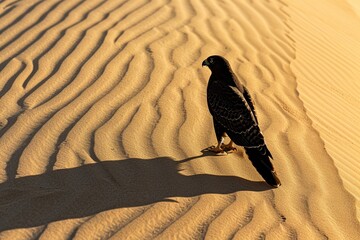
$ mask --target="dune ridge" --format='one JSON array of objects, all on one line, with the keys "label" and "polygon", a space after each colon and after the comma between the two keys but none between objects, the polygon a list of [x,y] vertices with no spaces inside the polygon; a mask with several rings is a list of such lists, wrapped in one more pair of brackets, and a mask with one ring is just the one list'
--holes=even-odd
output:
[{"label": "dune ridge", "polygon": [[[297,30],[292,32],[293,39],[300,39],[297,44],[297,57],[291,67],[296,74],[300,96],[315,127],[324,141],[325,148],[334,161],[345,187],[356,199],[358,220],[360,215],[360,194],[359,189],[360,181],[356,174],[360,168],[357,156],[360,151],[359,127],[357,123],[360,119],[356,108],[360,103],[359,93],[360,85],[357,79],[360,73],[359,56],[359,42],[360,32],[352,30],[360,23],[360,18],[352,14],[352,9],[335,2],[331,2],[326,5],[321,0],[311,8],[306,5],[292,4],[292,26]],[[327,12],[343,16],[337,25],[332,24],[331,15],[318,16],[314,11],[326,8]]]},{"label": "dune ridge", "polygon": [[[317,95],[304,87],[303,73],[312,69],[299,61],[303,50],[296,26],[303,24],[299,7],[282,1],[182,1],[178,0],[132,1],[4,1],[0,2],[0,68],[1,72],[0,93],[0,194],[0,239],[68,238],[73,239],[149,239],[153,238],[166,239],[354,239],[360,232],[355,207],[355,200],[344,187],[354,194],[345,184],[357,175],[345,169],[350,166],[343,161],[336,162],[336,158],[347,156],[339,151],[329,151],[332,141],[323,136],[326,125],[321,125],[314,110],[318,105],[311,105],[307,99],[315,97],[322,108],[328,96]],[[201,61],[211,54],[220,54],[228,59],[241,80],[253,95],[261,127],[283,185],[277,189],[272,189],[264,183],[240,147],[237,153],[222,158],[200,151],[215,142],[211,119],[206,106],[206,86],[210,71],[201,68]],[[323,71],[312,72],[318,80],[325,75]],[[350,94],[344,99],[357,102],[357,98]],[[326,119],[331,124],[338,120],[331,117]],[[316,58],[305,57],[311,64]],[[327,65],[320,64],[319,68],[328,69]],[[358,84],[349,80],[349,84]]]}]

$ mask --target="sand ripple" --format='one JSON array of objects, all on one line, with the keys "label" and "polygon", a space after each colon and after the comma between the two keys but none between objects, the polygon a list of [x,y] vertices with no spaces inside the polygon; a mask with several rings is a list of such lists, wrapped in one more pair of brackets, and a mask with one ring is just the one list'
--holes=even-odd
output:
[{"label": "sand ripple", "polygon": [[[357,72],[338,72],[327,64],[319,65],[320,71],[310,67],[318,62],[312,55],[338,47],[329,45],[319,50],[316,46],[317,38],[308,41],[309,62],[296,69],[292,65],[299,56],[297,34],[312,31],[301,28],[304,18],[297,19],[298,9],[281,1],[186,1],[179,0],[129,1],[80,1],[39,0],[23,1],[0,1],[0,68],[1,72],[0,89],[0,223],[0,239],[109,239],[149,239],[153,238],[168,239],[350,239],[359,234],[359,225],[355,215],[355,200],[344,188],[333,158],[349,157],[339,151],[327,152],[333,142],[324,142],[317,126],[342,131],[349,142],[357,136],[348,128],[331,128],[337,121],[335,113],[327,114],[327,109],[318,113],[312,109],[324,107],[328,97],[325,92],[317,94],[305,89],[304,84],[297,79],[297,74],[314,75],[316,79],[333,76],[345,78]],[[211,156],[200,151],[216,141],[206,103],[206,86],[210,71],[201,68],[201,61],[211,54],[219,54],[226,57],[254,97],[261,127],[274,157],[274,164],[284,185],[274,191],[266,185],[241,150],[226,157]],[[339,161],[340,176],[359,187],[359,180],[351,165]],[[338,53],[341,60],[335,61],[324,54],[324,60],[352,69],[353,63],[346,59],[346,54]],[[324,125],[318,124],[314,117],[315,113],[324,115]],[[357,96],[348,94],[345,100],[357,105]],[[345,90],[328,85],[329,91],[341,94]],[[341,112],[341,106],[333,102],[334,112]],[[315,88],[319,82],[314,81],[307,88]],[[317,104],[308,105],[309,98]],[[355,81],[349,81],[355,87],[359,87]],[[358,114],[353,109],[348,115]]]}]

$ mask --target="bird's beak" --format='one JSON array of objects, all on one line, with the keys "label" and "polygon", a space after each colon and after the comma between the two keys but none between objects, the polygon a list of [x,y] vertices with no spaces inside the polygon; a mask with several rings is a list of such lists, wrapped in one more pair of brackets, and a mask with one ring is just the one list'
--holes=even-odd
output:
[{"label": "bird's beak", "polygon": [[209,62],[207,60],[206,58],[202,63],[203,68],[205,66],[209,66]]}]

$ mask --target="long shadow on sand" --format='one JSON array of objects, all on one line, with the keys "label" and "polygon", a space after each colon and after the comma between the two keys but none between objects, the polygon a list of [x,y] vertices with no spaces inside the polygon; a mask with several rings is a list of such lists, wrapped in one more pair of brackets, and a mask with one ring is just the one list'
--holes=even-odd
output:
[{"label": "long shadow on sand", "polygon": [[272,189],[263,182],[255,182],[234,176],[221,176],[202,174],[188,176],[181,174],[181,168],[185,167],[184,163],[195,158],[190,158],[178,161],[165,157],[150,159],[134,159],[115,160],[81,166],[76,168],[56,170],[45,174],[29,176],[18,178],[9,183],[0,184],[0,230],[31,227],[43,225],[59,220],[89,216],[106,210],[146,205],[164,201],[172,201],[170,197],[190,197],[213,193],[218,194],[227,194],[242,191],[263,191]]}]

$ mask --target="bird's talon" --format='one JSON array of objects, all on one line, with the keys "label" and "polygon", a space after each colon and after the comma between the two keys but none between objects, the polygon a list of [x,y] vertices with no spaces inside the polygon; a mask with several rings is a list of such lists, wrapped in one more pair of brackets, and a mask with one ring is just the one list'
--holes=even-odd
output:
[{"label": "bird's talon", "polygon": [[226,152],[220,147],[217,147],[213,145],[209,147],[205,150],[213,152],[217,155],[224,155],[224,152],[226,156]]},{"label": "bird's talon", "polygon": [[232,153],[237,151],[237,148],[233,147],[229,148],[224,148],[224,151],[228,153]]},{"label": "bird's talon", "polygon": [[222,144],[221,147],[224,151],[228,153],[232,153],[237,151],[237,149],[235,146],[234,148],[232,142],[228,144]]}]

